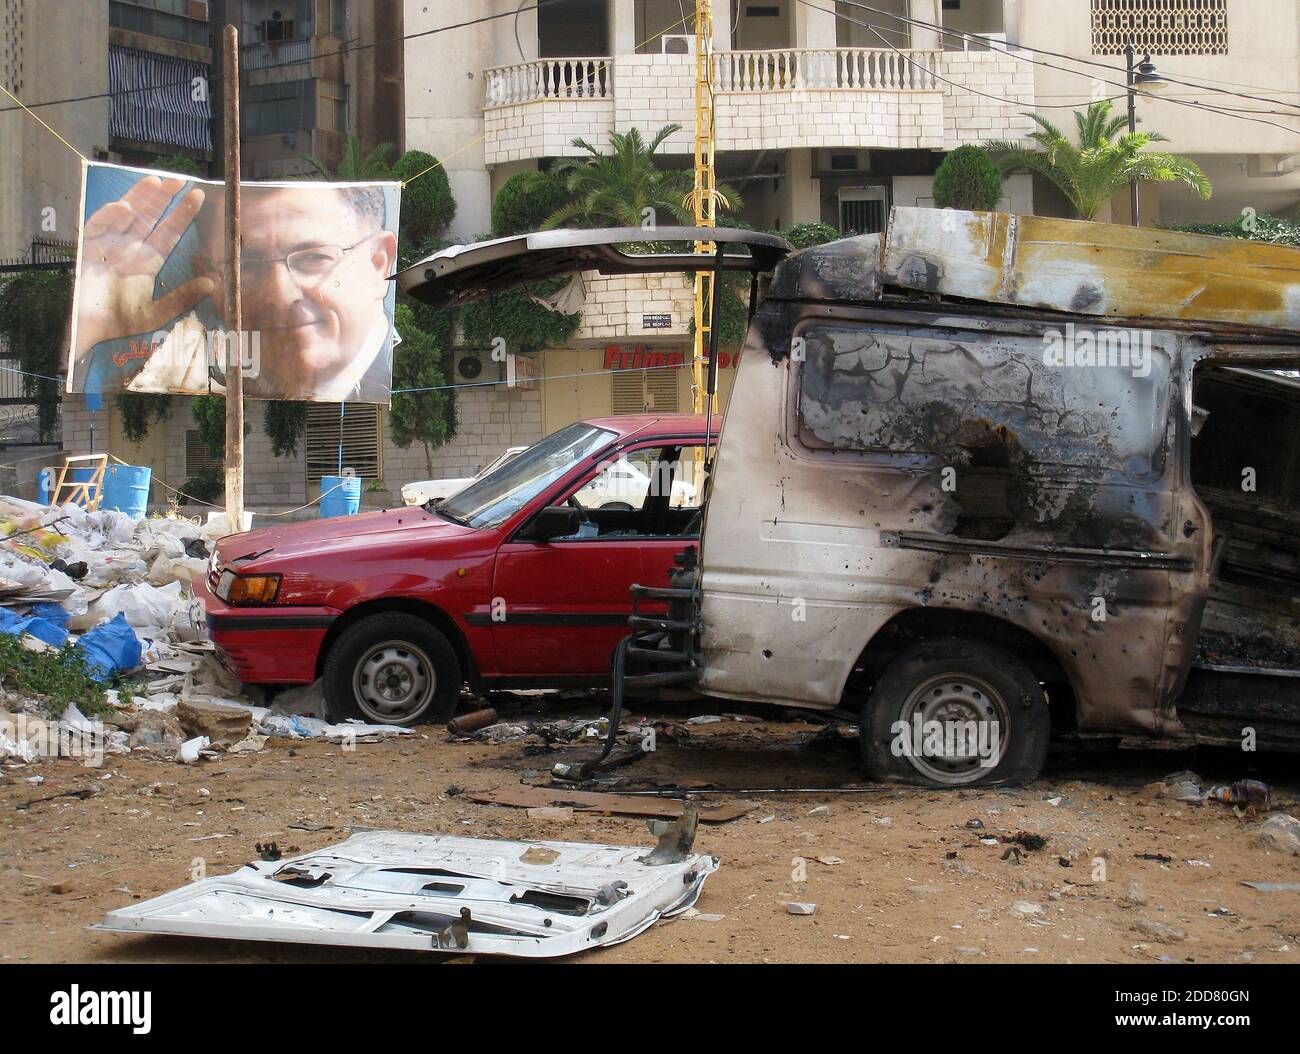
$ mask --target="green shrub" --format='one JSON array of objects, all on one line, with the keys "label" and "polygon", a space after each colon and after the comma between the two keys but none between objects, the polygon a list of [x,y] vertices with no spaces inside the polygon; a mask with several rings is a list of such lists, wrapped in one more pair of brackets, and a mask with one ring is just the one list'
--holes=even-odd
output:
[{"label": "green shrub", "polygon": [[1002,196],[1002,184],[999,170],[986,151],[976,146],[969,145],[960,147],[948,154],[935,173],[933,184],[933,195],[936,208],[952,208],[965,210],[988,211],[995,209]]},{"label": "green shrub", "polygon": [[843,236],[834,226],[820,222],[806,222],[793,225],[781,231],[776,232],[792,244],[796,250],[800,250],[839,239]]},{"label": "green shrub", "polygon": [[510,177],[496,194],[492,209],[492,232],[500,237],[539,230],[546,219],[568,201],[568,194],[563,184],[556,180],[538,179],[538,173],[522,172]]},{"label": "green shrub", "polygon": [[444,166],[438,164],[433,156],[423,151],[408,151],[392,166],[392,178],[403,181],[414,180],[402,190],[400,226],[403,239],[418,242],[441,235],[448,227],[456,212],[456,205]]}]

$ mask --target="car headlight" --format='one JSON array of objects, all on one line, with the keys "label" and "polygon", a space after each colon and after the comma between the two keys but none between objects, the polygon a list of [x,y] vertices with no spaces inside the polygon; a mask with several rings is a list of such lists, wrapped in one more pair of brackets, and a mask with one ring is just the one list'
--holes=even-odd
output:
[{"label": "car headlight", "polygon": [[281,577],[277,574],[263,575],[240,575],[228,570],[222,574],[217,586],[216,592],[219,598],[230,605],[251,604],[272,604],[278,592]]}]

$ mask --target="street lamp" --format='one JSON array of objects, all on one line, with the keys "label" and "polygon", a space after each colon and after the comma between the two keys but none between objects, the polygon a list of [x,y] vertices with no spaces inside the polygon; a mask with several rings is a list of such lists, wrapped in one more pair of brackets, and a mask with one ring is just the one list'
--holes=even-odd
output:
[{"label": "street lamp", "polygon": [[[1149,89],[1162,86],[1165,82],[1150,59],[1150,53],[1144,54],[1141,62],[1135,62],[1135,47],[1131,37],[1125,47],[1127,74],[1126,78],[1128,129],[1133,134],[1136,130],[1135,100],[1139,89]],[[1130,200],[1131,222],[1133,226],[1139,226],[1139,186],[1137,180],[1130,180]]]}]

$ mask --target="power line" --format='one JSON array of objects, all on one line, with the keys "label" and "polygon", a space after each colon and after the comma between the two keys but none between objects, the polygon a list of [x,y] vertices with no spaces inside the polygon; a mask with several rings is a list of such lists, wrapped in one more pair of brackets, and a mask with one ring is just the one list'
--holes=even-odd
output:
[{"label": "power line", "polygon": [[[531,4],[511,11],[503,12],[418,32],[363,44],[347,45],[336,50],[278,64],[275,68],[280,69],[346,54],[420,38],[520,14],[554,4],[566,2],[564,0],[534,0]],[[104,92],[15,106],[0,108],[0,113],[40,108],[101,99],[122,97],[141,92],[152,92],[192,84],[192,78],[172,82],[135,88]],[[209,84],[220,83],[222,77],[218,72],[207,77]]]}]

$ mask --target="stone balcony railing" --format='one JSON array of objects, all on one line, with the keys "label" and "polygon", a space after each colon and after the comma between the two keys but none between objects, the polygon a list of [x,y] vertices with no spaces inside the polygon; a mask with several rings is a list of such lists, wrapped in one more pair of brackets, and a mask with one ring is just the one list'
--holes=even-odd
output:
[{"label": "stone balcony railing", "polygon": [[[858,48],[783,49],[722,52],[712,56],[718,150],[785,149],[807,147],[950,149],[961,143],[1022,136],[1029,123],[1022,113],[1033,107],[1033,67],[996,51],[954,52]],[[690,153],[694,113],[694,56],[625,54],[620,56],[538,60],[485,70],[485,155],[488,164],[570,154],[575,136],[602,146],[611,131],[635,127],[650,133],[670,122],[684,127],[663,146],[665,153]]]}]

